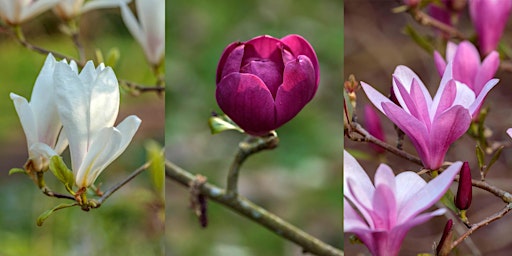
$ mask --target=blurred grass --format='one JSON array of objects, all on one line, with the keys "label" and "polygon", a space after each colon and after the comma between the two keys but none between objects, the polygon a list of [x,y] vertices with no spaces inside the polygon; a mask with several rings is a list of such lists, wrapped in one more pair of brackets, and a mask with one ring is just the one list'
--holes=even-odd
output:
[{"label": "blurred grass", "polygon": [[[243,195],[308,232],[337,247],[342,245],[341,149],[342,145],[341,114],[342,56],[342,2],[334,0],[318,1],[219,1],[213,2],[193,0],[189,1],[173,1],[167,4],[167,34],[166,72],[167,86],[166,109],[166,154],[168,158],[189,171],[207,176],[208,181],[221,186],[225,186],[225,177],[238,143],[244,137],[233,131],[212,136],[206,123],[211,111],[221,112],[215,101],[215,74],[218,60],[225,46],[234,41],[245,41],[261,34],[267,34],[279,38],[295,33],[304,36],[313,46],[319,58],[321,78],[317,95],[294,119],[277,130],[280,140],[279,148],[252,156],[243,166],[239,186]],[[173,181],[167,181],[166,212],[167,255],[301,255],[300,248],[254,223],[213,202],[209,202],[208,215],[210,225],[202,230],[188,205],[188,191]]]},{"label": "blurred grass", "polygon": [[[46,57],[25,49],[6,36],[1,36],[0,43],[2,68],[0,74],[0,107],[3,111],[0,117],[0,142],[0,165],[2,169],[0,177],[0,256],[37,255],[162,255],[162,227],[158,224],[160,199],[156,196],[148,173],[143,173],[118,191],[99,208],[84,213],[77,207],[57,211],[40,227],[36,227],[36,218],[43,212],[64,201],[58,199],[45,197],[37,188],[29,178],[21,174],[7,176],[9,168],[22,167],[27,157],[26,140],[12,103],[9,97],[9,92],[14,92],[29,99],[36,78]],[[118,78],[149,85],[155,81],[139,46],[127,31],[115,10],[93,11],[82,18],[82,39],[87,48],[87,54],[91,59],[95,48],[101,49],[105,55],[114,46],[121,51],[121,59],[114,69]],[[126,91],[122,91],[120,111],[117,123],[130,114],[138,115],[143,121],[134,139],[125,152],[101,174],[96,184],[104,191],[127,176],[146,161],[144,142],[148,139],[154,139],[162,143],[164,135],[163,128],[163,98],[152,94],[145,94],[135,98]],[[71,40],[54,29],[58,22],[51,12],[24,26],[29,41],[37,45],[73,56],[76,56]],[[57,191],[65,193],[62,185],[57,183],[50,173],[46,177],[49,185]],[[69,160],[67,151],[64,158]]]}]

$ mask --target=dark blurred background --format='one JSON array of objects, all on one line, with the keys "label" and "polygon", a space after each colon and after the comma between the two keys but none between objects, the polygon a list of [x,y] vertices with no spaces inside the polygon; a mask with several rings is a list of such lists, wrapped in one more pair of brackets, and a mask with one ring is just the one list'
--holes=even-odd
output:
[{"label": "dark blurred background", "polygon": [[[429,37],[437,36],[432,29],[419,26],[407,13],[396,14],[392,13],[392,8],[400,6],[400,1],[390,0],[346,0],[344,4],[345,24],[344,73],[345,79],[350,74],[355,74],[357,80],[367,82],[384,94],[388,93],[392,84],[391,75],[397,65],[406,65],[417,73],[433,95],[438,88],[440,79],[434,64],[433,57],[421,48],[403,32],[406,24],[410,24],[420,33]],[[509,255],[512,248],[512,238],[507,227],[512,225],[512,217],[509,215],[475,232],[467,242],[461,244],[456,251],[460,255],[474,255],[479,252],[483,255]],[[500,70],[496,75],[501,81],[489,94],[483,106],[491,107],[486,123],[492,131],[491,140],[511,142],[505,132],[507,128],[512,127],[512,117],[510,116],[512,89],[509,85],[512,80],[511,74]],[[435,218],[425,224],[413,228],[408,234],[402,246],[401,255],[415,255],[419,253],[431,253],[434,243],[438,243],[447,218],[443,216]],[[396,173],[406,170],[418,171],[419,167],[389,153],[379,156],[366,144],[345,140],[345,146],[359,161],[367,171],[372,180],[375,171],[381,162],[388,163]],[[473,202],[467,213],[470,221],[475,223],[505,207],[503,202],[487,192],[473,188]],[[479,179],[478,165],[475,154],[475,142],[467,134],[453,144],[446,157],[445,161],[468,161],[472,169],[473,178]],[[510,172],[512,165],[512,150],[506,148],[486,179],[490,183],[508,191],[512,191],[512,177]],[[345,255],[370,255],[364,245],[354,245],[349,242],[349,235],[345,234]],[[468,36],[475,35],[466,8],[461,14],[458,29]],[[395,144],[396,134],[390,121],[379,112],[388,143]],[[358,99],[357,113],[360,123],[364,124],[363,106],[370,103],[362,90],[357,93]],[[511,23],[509,22],[501,42],[509,46],[512,45]],[[409,140],[405,139],[404,150],[417,155]],[[456,236],[466,229],[461,222],[455,221],[455,226],[460,230],[455,232]],[[446,46],[439,43],[434,45],[438,51],[444,52]],[[472,251],[467,248],[476,244],[477,251]],[[451,191],[456,192],[456,182]]]},{"label": "dark blurred background", "polygon": [[[85,212],[76,207],[61,210],[49,217],[42,227],[36,227],[36,218],[45,211],[65,201],[53,198],[49,198],[42,194],[28,177],[22,174],[8,176],[8,171],[13,167],[22,168],[28,156],[26,140],[9,94],[13,92],[30,99],[32,88],[46,56],[25,49],[6,33],[0,33],[0,91],[2,112],[0,116],[0,166],[2,170],[0,174],[0,256],[37,255],[162,255],[162,224],[163,218],[161,197],[157,196],[149,174],[145,172],[114,194],[100,208]],[[96,49],[101,50],[105,56],[111,48],[116,48],[122,53],[118,63],[114,68],[117,78],[148,85],[156,83],[151,71],[146,63],[142,50],[124,26],[119,11],[115,9],[104,9],[87,12],[81,19],[81,39],[86,48],[88,59],[94,58]],[[164,98],[153,93],[143,94],[137,97],[122,89],[120,112],[116,123],[122,121],[126,116],[134,114],[142,118],[142,124],[126,151],[101,174],[96,183],[104,191],[127,176],[146,161],[145,144],[150,140],[156,140],[162,145],[164,141]],[[22,25],[28,41],[36,45],[72,56],[77,56],[70,38],[59,31],[60,20],[50,11]],[[45,177],[50,186],[59,192],[66,193],[63,187],[49,172]],[[66,149],[64,156],[66,162],[70,167],[69,154]]]},{"label": "dark blurred background", "polygon": [[[233,41],[245,41],[259,35],[266,34],[279,38],[295,33],[303,36],[314,46],[320,62],[320,84],[316,96],[294,119],[277,130],[280,140],[278,148],[252,156],[242,167],[239,183],[240,193],[272,212],[333,246],[342,247],[341,149],[342,145],[341,116],[342,54],[342,2],[338,0],[310,1],[303,0],[295,1],[208,1],[191,0],[167,2],[166,76],[168,89],[166,100],[166,154],[168,159],[191,172],[207,176],[209,182],[224,187],[228,168],[234,156],[238,144],[245,136],[232,131],[211,136],[207,122],[212,111],[221,112],[215,101],[215,74],[218,61],[224,48]],[[201,228],[196,217],[189,207],[189,190],[171,180],[166,181],[166,213],[167,255],[301,255],[301,248],[272,233],[261,226],[213,202],[209,202],[208,209],[209,225],[206,229]]]}]

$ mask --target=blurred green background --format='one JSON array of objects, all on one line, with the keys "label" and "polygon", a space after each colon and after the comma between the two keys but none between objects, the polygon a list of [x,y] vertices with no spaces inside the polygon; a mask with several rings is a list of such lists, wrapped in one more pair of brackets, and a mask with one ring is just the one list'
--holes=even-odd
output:
[{"label": "blurred green background", "polygon": [[[65,201],[44,196],[27,176],[20,174],[7,176],[9,169],[23,166],[27,158],[26,139],[9,96],[9,92],[14,92],[29,99],[33,85],[46,56],[29,51],[17,43],[4,32],[0,36],[0,59],[1,63],[0,76],[0,108],[3,112],[0,116],[0,167],[0,256],[41,255],[161,255],[163,247],[163,200],[157,194],[151,181],[149,173],[145,172],[110,197],[100,208],[85,212],[76,207],[65,209],[57,212],[48,219],[41,228],[36,226],[36,218],[45,211]],[[114,47],[119,49],[121,57],[114,69],[118,78],[149,85],[156,82],[145,60],[142,50],[125,28],[117,9],[106,9],[89,12],[81,18],[81,39],[86,48],[88,58],[94,58],[94,49],[99,49],[105,54]],[[134,114],[142,118],[142,123],[132,142],[124,153],[102,173],[96,183],[104,191],[127,176],[146,161],[145,143],[152,139],[164,144],[164,98],[153,93],[145,94],[135,97],[126,91],[122,91],[120,111],[117,122],[122,121],[126,116]],[[22,26],[28,41],[39,46],[76,57],[72,41],[59,31],[60,22],[52,12],[48,12]],[[54,190],[65,193],[63,187],[48,173],[45,179]],[[67,149],[64,154],[67,163],[70,167]]]},{"label": "blurred green background", "polygon": [[[239,183],[240,193],[258,204],[311,234],[336,247],[342,247],[342,197],[341,193],[342,161],[341,97],[342,73],[342,2],[338,0],[310,1],[303,0],[295,1],[222,1],[179,0],[167,2],[166,78],[167,84],[166,107],[166,154],[168,159],[193,173],[198,173],[208,177],[209,182],[224,187],[226,174],[239,142],[245,136],[231,131],[212,136],[206,123],[212,111],[221,112],[215,101],[215,74],[218,61],[225,46],[234,41],[245,41],[259,35],[266,34],[279,38],[295,33],[304,36],[316,50],[320,64],[320,84],[316,96],[294,119],[277,130],[280,140],[278,148],[252,156],[242,167]],[[209,202],[208,208],[209,226],[203,230],[190,208],[188,189],[171,180],[166,181],[166,255],[302,255],[301,248],[267,230],[261,226],[213,202]]]}]

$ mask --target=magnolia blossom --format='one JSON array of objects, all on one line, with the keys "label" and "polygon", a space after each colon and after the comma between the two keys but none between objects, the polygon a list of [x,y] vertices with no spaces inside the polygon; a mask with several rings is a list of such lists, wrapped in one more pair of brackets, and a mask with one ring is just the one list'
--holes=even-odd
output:
[{"label": "magnolia blossom", "polygon": [[[471,122],[471,116],[479,107],[486,94],[482,93],[476,97],[474,92],[466,85],[453,79],[451,63],[449,63],[443,76],[435,97],[432,99],[426,87],[416,74],[406,66],[398,66],[393,75],[393,92],[400,106],[396,104],[366,83],[361,82],[363,88],[370,101],[408,136],[415,147],[425,167],[433,170],[441,167],[446,153],[450,145],[467,131]],[[499,80],[493,78],[486,87],[492,88]]]},{"label": "magnolia blossom", "polygon": [[112,69],[101,64],[96,69],[90,60],[80,73],[64,64],[57,63],[54,74],[56,97],[58,113],[63,124],[63,129],[68,138],[72,164],[72,169],[75,176],[75,181],[79,188],[88,187],[93,184],[100,173],[125,150],[140,125],[141,121],[137,116],[129,116],[116,127],[113,127],[119,108],[119,89],[117,79]]},{"label": "magnolia blossom", "polygon": [[54,11],[59,17],[65,20],[69,20],[81,15],[86,12],[94,9],[118,7],[120,2],[128,3],[132,0],[95,0],[88,1],[84,4],[84,0],[60,0],[58,4],[55,6]]},{"label": "magnolia blossom", "polygon": [[[467,85],[475,94],[478,98],[481,94],[485,96],[495,85],[495,83],[489,83],[497,71],[500,63],[499,54],[495,51],[490,52],[485,59],[481,63],[479,53],[475,46],[468,41],[464,41],[457,45],[451,42],[448,42],[446,52],[446,61],[436,50],[434,53],[435,64],[440,75],[444,74],[446,68],[447,62],[452,62],[452,75],[454,79]],[[473,118],[477,118],[480,107],[479,105],[477,111],[473,113]]]},{"label": "magnolia blossom", "polygon": [[149,63],[155,66],[159,64],[163,58],[164,54],[165,38],[165,0],[135,0],[138,20],[140,21],[138,22],[126,3],[121,3],[121,13],[124,22],[130,32],[142,47]]},{"label": "magnolia blossom", "polygon": [[[49,159],[54,155],[60,155],[67,145],[67,141],[61,132],[62,124],[58,115],[55,100],[53,73],[57,62],[51,54],[47,57],[34,85],[31,97],[31,101],[27,102],[25,98],[13,93],[9,94],[12,99],[26,137],[28,149],[29,157],[26,167],[34,171],[43,171],[48,169]],[[76,63],[72,62],[68,65],[64,59],[61,64],[75,70],[77,69]]]},{"label": "magnolia blossom", "polygon": [[57,4],[60,0],[0,0],[0,16],[4,22],[10,25],[18,25],[33,17],[38,15],[45,11],[50,9]]},{"label": "magnolia blossom", "polygon": [[444,214],[447,209],[439,209],[432,212],[419,214],[430,207],[440,199],[448,189],[454,178],[462,166],[462,162],[456,162],[431,181],[427,183],[416,173],[408,171],[395,175],[389,166],[382,164],[377,169],[373,184],[366,173],[356,160],[345,150],[344,155],[344,232],[354,233],[367,247],[374,256],[389,256],[398,254],[402,242],[407,232],[413,227],[429,220],[433,217]]},{"label": "magnolia blossom", "polygon": [[470,16],[477,32],[480,51],[483,55],[487,55],[490,52],[496,49],[503,32],[511,11],[512,9],[512,0],[469,0],[469,6]]}]

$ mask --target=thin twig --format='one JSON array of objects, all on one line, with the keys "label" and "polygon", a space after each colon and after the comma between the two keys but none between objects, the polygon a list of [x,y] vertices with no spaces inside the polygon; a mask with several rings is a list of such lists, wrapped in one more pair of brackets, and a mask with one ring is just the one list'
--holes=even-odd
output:
[{"label": "thin twig", "polygon": [[[280,218],[241,196],[234,197],[227,195],[226,191],[205,181],[199,188],[202,194],[236,212],[260,224],[279,236],[283,237],[302,247],[304,252],[312,253],[316,255],[329,256],[341,256],[345,254],[341,251],[323,242]],[[187,187],[196,179],[195,175],[179,167],[166,159],[166,169],[165,173],[167,178],[171,179]]]},{"label": "thin twig", "polygon": [[455,28],[444,23],[430,16],[424,12],[419,9],[415,8],[411,8],[410,11],[411,16],[420,24],[425,26],[429,26],[437,29],[453,37],[460,38],[458,39],[464,40],[467,38],[464,34]]},{"label": "thin twig", "polygon": [[130,174],[126,179],[120,182],[109,189],[103,193],[103,195],[98,199],[97,204],[98,202],[97,207],[98,207],[115,192],[126,184],[134,178],[144,171],[150,166],[151,162],[152,161],[148,161]]},{"label": "thin twig", "polygon": [[159,94],[163,93],[165,90],[165,86],[162,84],[158,84],[154,86],[150,86],[138,84],[134,82],[120,79],[119,82],[129,88],[129,89],[137,91],[139,93],[151,92],[155,92]]},{"label": "thin twig", "polygon": [[227,179],[227,195],[235,197],[238,193],[238,178],[241,166],[248,157],[254,154],[263,150],[272,149],[276,147],[279,141],[276,133],[272,132],[266,137],[257,137],[249,136],[243,141],[239,143],[238,150],[236,155],[230,167]]},{"label": "thin twig", "polygon": [[503,217],[509,212],[512,210],[512,203],[510,203],[501,210],[493,215],[486,218],[480,222],[476,224],[473,224],[470,229],[455,241],[453,243],[451,247],[451,251],[452,250],[464,240],[474,232],[479,229],[490,224],[490,223]]}]

